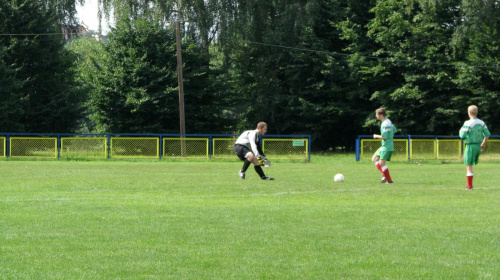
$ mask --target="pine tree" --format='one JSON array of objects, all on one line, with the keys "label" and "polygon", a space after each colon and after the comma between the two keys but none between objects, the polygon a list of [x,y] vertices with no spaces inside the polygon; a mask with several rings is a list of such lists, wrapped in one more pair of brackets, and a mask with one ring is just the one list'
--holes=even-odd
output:
[{"label": "pine tree", "polygon": [[0,107],[10,109],[2,112],[9,121],[4,121],[0,130],[8,132],[73,132],[78,129],[83,112],[82,108],[83,94],[79,91],[75,81],[75,74],[72,54],[67,51],[61,33],[61,25],[54,8],[39,1],[21,0],[17,1],[1,1],[1,7],[0,28],[4,34],[14,34],[10,36],[4,36],[0,38],[2,79],[6,81],[1,92]]}]

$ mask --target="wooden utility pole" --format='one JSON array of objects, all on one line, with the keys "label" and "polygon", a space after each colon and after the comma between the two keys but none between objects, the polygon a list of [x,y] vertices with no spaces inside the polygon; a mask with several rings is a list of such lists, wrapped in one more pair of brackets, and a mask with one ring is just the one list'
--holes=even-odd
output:
[{"label": "wooden utility pole", "polygon": [[176,35],[177,57],[178,84],[179,92],[179,115],[180,123],[181,145],[181,156],[186,156],[185,141],[181,138],[184,138],[185,132],[185,121],[184,98],[183,80],[182,61],[181,43],[180,32],[180,21],[175,21]]},{"label": "wooden utility pole", "polygon": [[180,128],[180,134],[183,135],[185,134],[185,126],[184,103],[184,95],[183,82],[182,59],[181,45],[180,32],[180,22],[175,20],[176,34],[177,56],[177,65],[178,77],[179,99],[179,106]]}]

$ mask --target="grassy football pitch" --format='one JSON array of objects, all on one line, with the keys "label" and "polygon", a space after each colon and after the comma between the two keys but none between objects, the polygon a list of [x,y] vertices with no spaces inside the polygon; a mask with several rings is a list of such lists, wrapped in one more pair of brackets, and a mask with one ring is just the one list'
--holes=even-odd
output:
[{"label": "grassy football pitch", "polygon": [[[272,167],[263,170],[276,181],[261,181],[251,167],[244,181],[237,176],[241,162],[93,161],[38,161],[0,160],[0,279],[500,279],[500,209],[499,162],[482,162],[475,167],[475,191],[466,191],[465,165],[457,163],[445,164],[435,161],[424,162],[420,165],[406,162],[390,162],[389,166],[395,185],[379,184],[380,174],[370,161],[355,162],[354,155],[312,156],[312,163],[286,163],[274,162]],[[346,182],[333,183],[335,173],[345,174]]]}]

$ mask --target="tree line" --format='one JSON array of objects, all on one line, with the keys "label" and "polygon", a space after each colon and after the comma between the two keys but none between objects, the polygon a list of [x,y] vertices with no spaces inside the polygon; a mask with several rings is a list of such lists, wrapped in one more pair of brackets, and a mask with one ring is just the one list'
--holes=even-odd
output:
[{"label": "tree line", "polygon": [[311,134],[314,150],[341,149],[352,150],[357,135],[377,133],[379,127],[374,116],[374,109],[384,106],[401,134],[424,135],[455,135],[467,116],[466,109],[469,104],[478,104],[480,118],[486,122],[493,134],[500,134],[499,97],[500,1],[492,0],[211,0],[98,0],[103,25],[113,17],[112,27],[105,41],[79,36],[66,41],[61,34],[61,26],[76,25],[75,6],[86,0],[14,0],[0,2],[0,132],[179,133],[179,116],[175,32],[172,21],[181,20],[186,133],[236,133],[253,128],[259,120],[269,123],[268,134]]}]

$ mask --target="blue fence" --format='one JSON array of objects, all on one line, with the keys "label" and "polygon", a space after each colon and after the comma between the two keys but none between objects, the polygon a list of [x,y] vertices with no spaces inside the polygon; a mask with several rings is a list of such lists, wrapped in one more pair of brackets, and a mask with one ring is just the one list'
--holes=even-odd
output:
[{"label": "blue fence", "polygon": [[[24,157],[69,158],[73,157],[94,158],[199,158],[235,158],[232,149],[238,135],[217,134],[90,134],[25,133],[0,133],[0,157]],[[311,150],[311,135],[262,135],[261,138],[264,152],[275,159],[304,159],[310,162]]]},{"label": "blue fence", "polygon": [[[394,146],[393,159],[400,160],[421,160],[426,159],[457,160],[462,158],[465,145],[464,141],[457,136],[442,136],[420,135],[394,135]],[[356,141],[356,160],[371,159],[376,150],[381,146],[381,139],[373,139],[373,135],[359,135]],[[500,135],[491,135],[486,144],[485,151],[482,152],[482,159],[490,159],[495,160],[500,159]]]}]

